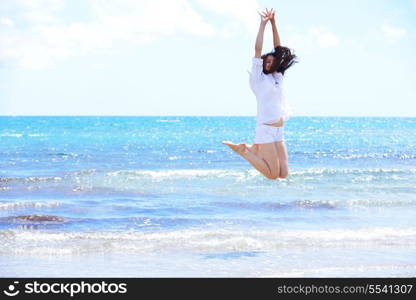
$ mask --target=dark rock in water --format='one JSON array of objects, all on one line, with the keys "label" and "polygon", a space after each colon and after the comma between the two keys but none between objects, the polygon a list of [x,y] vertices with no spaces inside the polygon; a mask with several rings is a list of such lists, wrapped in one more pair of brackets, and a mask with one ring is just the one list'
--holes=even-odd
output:
[{"label": "dark rock in water", "polygon": [[57,216],[49,215],[22,215],[24,216],[20,216],[8,217],[16,221],[20,221],[39,222],[65,222],[66,220],[65,218]]}]

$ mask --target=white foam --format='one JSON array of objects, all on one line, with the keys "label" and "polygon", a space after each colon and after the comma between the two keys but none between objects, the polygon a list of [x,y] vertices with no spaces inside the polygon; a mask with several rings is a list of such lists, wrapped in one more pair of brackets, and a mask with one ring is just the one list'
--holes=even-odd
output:
[{"label": "white foam", "polygon": [[416,173],[416,168],[404,169],[394,169],[382,168],[362,169],[340,168],[308,168],[310,169],[295,171],[291,171],[290,174],[295,175],[307,175],[312,174],[316,175],[323,174],[350,174],[373,173]]},{"label": "white foam", "polygon": [[58,202],[36,202],[26,201],[23,201],[19,202],[0,202],[0,210],[13,210],[25,208],[50,208],[57,207],[62,205],[62,203]]},{"label": "white foam", "polygon": [[44,136],[48,136],[46,134],[32,133],[24,134],[26,133],[3,133],[5,134],[0,134],[0,137],[21,137],[25,135],[32,137]]},{"label": "white foam", "polygon": [[180,156],[171,156],[167,158],[170,160],[177,160],[181,158]]},{"label": "white foam", "polygon": [[156,120],[156,122],[181,122],[181,120],[175,120],[177,119],[172,120],[168,120],[164,119],[165,120]]},{"label": "white foam", "polygon": [[403,206],[416,206],[416,199],[403,198],[397,199],[367,199],[357,198],[355,199],[345,199],[323,200],[304,200],[296,202],[297,206],[309,208],[308,207],[314,208],[315,207],[355,207],[370,207]]},{"label": "white foam", "polygon": [[369,227],[356,229],[302,230],[237,230],[215,229],[207,230],[193,229],[163,232],[144,232],[134,231],[112,232],[53,232],[22,230],[6,230],[0,231],[0,242],[3,246],[0,250],[3,254],[23,253],[28,254],[53,254],[52,249],[57,249],[56,255],[63,254],[71,254],[89,252],[127,252],[142,253],[186,251],[201,253],[230,252],[237,251],[272,251],[284,248],[331,247],[399,246],[416,247],[416,228]]},{"label": "white foam", "polygon": [[23,134],[17,133],[5,133],[1,135],[0,136],[9,137],[19,137],[23,136]]},{"label": "white foam", "polygon": [[[107,176],[129,176],[146,177],[156,179],[194,178],[209,177],[221,178],[222,177],[239,177],[250,178],[254,176],[260,176],[261,174],[256,170],[248,168],[248,169],[235,170],[219,169],[186,169],[164,170],[119,170],[106,173]],[[408,170],[398,169],[375,168],[373,169],[352,169],[346,168],[342,169],[330,168],[311,168],[306,170],[290,171],[289,177],[296,177],[300,176],[303,178],[307,175],[322,175],[345,174],[375,174],[373,175],[369,175],[365,178],[361,180],[371,181],[374,175],[384,173],[416,173],[416,169],[406,169]],[[181,157],[176,156],[171,156],[168,160],[176,160]]]},{"label": "white foam", "polygon": [[245,170],[235,170],[213,169],[176,169],[174,170],[122,170],[109,172],[105,175],[110,176],[131,176],[146,177],[155,179],[172,178],[187,178],[210,177],[240,176],[243,174],[250,174],[252,173]]}]

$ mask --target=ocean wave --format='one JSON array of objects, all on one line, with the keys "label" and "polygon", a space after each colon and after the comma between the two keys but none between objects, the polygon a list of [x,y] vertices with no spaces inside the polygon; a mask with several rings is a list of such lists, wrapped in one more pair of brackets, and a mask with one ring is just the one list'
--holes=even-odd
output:
[{"label": "ocean wave", "polygon": [[416,174],[416,168],[399,169],[395,168],[373,168],[369,169],[351,168],[312,168],[303,170],[295,171],[291,171],[290,174],[295,175],[323,175],[346,174],[381,174],[386,173],[393,174],[391,173],[398,174]]},{"label": "ocean wave", "polygon": [[[100,180],[104,183],[106,178],[118,178],[130,181],[135,179],[168,180],[197,179],[211,179],[225,178],[250,179],[254,177],[263,177],[258,171],[253,169],[172,169],[164,170],[119,170],[101,173],[95,169],[87,169],[68,173],[62,176],[40,176],[18,177],[0,177],[0,185],[12,182],[32,183],[39,182],[45,182],[72,181],[79,182],[83,179]],[[307,175],[334,175],[338,174],[353,175],[359,174],[378,175],[392,175],[396,174],[411,175],[416,175],[416,168],[401,169],[393,168],[374,168],[368,169],[354,168],[311,168],[302,170],[289,170],[289,177],[301,177]]]},{"label": "ocean wave", "polygon": [[416,228],[370,227],[368,228],[346,229],[310,230],[289,230],[285,229],[250,231],[246,231],[219,229],[201,230],[197,229],[181,230],[165,232],[142,232],[134,231],[112,232],[52,232],[9,229],[0,231],[1,254],[17,254],[50,255],[109,252],[119,253],[134,252],[154,253],[168,251],[193,251],[201,253],[248,251],[272,251],[284,248],[325,247],[346,247],[385,246],[405,246],[414,247],[416,240]]},{"label": "ocean wave", "polygon": [[347,150],[349,151],[334,149],[326,149],[328,150],[314,151],[307,151],[293,150],[291,153],[292,156],[297,157],[320,158],[326,158],[346,160],[365,159],[392,159],[407,160],[416,158],[416,153],[399,153],[390,151],[384,152],[356,153],[362,150]]},{"label": "ocean wave", "polygon": [[374,199],[337,199],[335,200],[300,200],[288,202],[250,202],[244,201],[238,202],[234,201],[226,202],[218,202],[212,203],[218,206],[254,210],[277,210],[297,208],[306,209],[329,209],[350,208],[369,207],[367,208],[382,207],[393,207],[412,206],[416,206],[416,199],[390,199],[386,200]]},{"label": "ocean wave", "polygon": [[15,223],[28,223],[32,224],[37,223],[45,224],[52,223],[56,224],[57,223],[62,223],[66,222],[70,220],[69,218],[52,215],[43,215],[33,214],[31,215],[22,215],[3,217],[0,218],[0,222]]},{"label": "ocean wave", "polygon": [[[107,173],[107,176],[121,176],[125,175],[132,176],[136,175],[141,177],[146,176],[154,178],[185,177],[217,177],[236,176],[240,176],[243,174],[250,176],[255,174],[259,174],[259,172],[251,169],[247,170],[219,169],[176,169],[174,170],[120,170]],[[385,168],[360,169],[346,168],[309,168],[309,169],[294,171],[290,171],[288,175],[305,175],[322,174],[326,175],[341,174],[380,174],[384,173],[407,174],[416,174],[416,168],[405,169]]]},{"label": "ocean wave", "polygon": [[153,178],[186,177],[201,177],[222,176],[236,174],[241,173],[241,171],[233,171],[218,169],[176,169],[174,170],[121,170],[107,173],[107,176],[121,176],[125,175],[128,176],[149,177]]},{"label": "ocean wave", "polygon": [[156,122],[163,122],[161,123],[168,122],[181,122],[181,120],[174,119],[170,120],[169,119],[165,120],[167,119],[163,119],[161,120],[156,120]]},{"label": "ocean wave", "polygon": [[[397,181],[405,189],[412,189],[410,184],[411,178],[416,176],[416,169],[374,168],[367,169],[355,168],[310,168],[302,170],[289,170],[289,175],[284,179],[279,179],[275,181],[271,181],[267,179],[259,172],[253,168],[245,169],[187,169],[165,170],[123,170],[113,171],[106,173],[106,178],[102,178],[101,181],[113,184],[116,182],[121,186],[131,189],[139,185],[150,188],[160,183],[169,184],[176,189],[184,190],[187,186],[182,184],[188,181],[207,181],[207,184],[217,184],[221,182],[216,191],[223,190],[223,186],[228,186],[230,191],[233,190],[233,183],[241,190],[241,184],[251,183],[243,190],[248,192],[252,189],[265,184],[268,186],[282,185],[296,187],[298,182],[307,183],[311,181],[318,183],[327,178],[325,186],[331,183],[339,184],[340,175],[345,180],[351,181],[361,187],[365,184],[379,184],[380,180],[389,182],[389,188],[397,187]],[[356,189],[357,187],[350,184],[346,188]],[[311,185],[304,185],[303,188],[315,188]],[[189,186],[189,190],[195,189],[197,186]],[[344,186],[345,182],[341,184]]]},{"label": "ocean wave", "polygon": [[31,133],[2,133],[4,134],[0,134],[0,137],[19,137],[19,138],[23,136],[35,137],[44,136],[48,136],[47,134]]},{"label": "ocean wave", "polygon": [[57,201],[51,202],[38,202],[24,201],[21,201],[17,202],[0,202],[0,210],[13,210],[29,208],[53,208],[61,206],[63,204],[60,202],[55,202]]},{"label": "ocean wave", "polygon": [[5,134],[1,134],[0,136],[3,137],[20,137],[24,135],[20,133],[3,133]]},{"label": "ocean wave", "polygon": [[237,182],[246,181],[257,178],[260,179],[262,175],[257,171],[253,169],[245,170],[210,169],[177,169],[173,170],[124,170],[114,171],[106,173],[107,177],[120,179],[125,182],[132,182],[136,181],[141,182],[145,181],[149,183],[156,183],[168,181],[177,182],[177,181],[204,180],[215,180],[222,179],[226,180],[228,179]]},{"label": "ocean wave", "polygon": [[340,154],[334,155],[331,157],[345,160],[360,159],[367,159],[369,158],[374,159],[378,159],[393,158],[403,160],[411,159],[415,159],[416,158],[416,154],[407,154],[403,153],[399,154],[385,153],[366,153],[362,154]]},{"label": "ocean wave", "polygon": [[53,177],[45,176],[31,176],[27,177],[0,177],[0,184],[4,183],[15,182],[29,183],[38,182],[47,182],[54,181],[52,182],[64,180],[63,179],[63,178],[59,176],[51,176]]},{"label": "ocean wave", "polygon": [[42,191],[58,195],[112,195],[137,196],[162,195],[180,193],[197,193],[221,195],[258,193],[260,187],[268,190],[276,186],[284,186],[291,189],[311,190],[316,188],[316,184],[323,184],[323,189],[339,189],[355,191],[372,188],[377,185],[378,189],[401,191],[407,193],[414,191],[411,181],[416,175],[416,169],[376,168],[365,169],[361,168],[314,168],[290,170],[287,178],[274,181],[267,180],[260,172],[252,168],[242,169],[186,169],[150,170],[142,169],[103,171],[95,169],[89,169],[71,172],[58,176],[1,177],[0,178],[0,192],[9,192],[25,194],[29,191]]},{"label": "ocean wave", "polygon": [[212,204],[222,207],[229,207],[242,209],[257,210],[280,210],[294,208],[319,209],[333,209],[337,208],[334,202],[330,201],[317,201],[306,200],[302,201],[293,201],[288,203],[276,202],[246,202],[240,201],[242,202],[216,202]]},{"label": "ocean wave", "polygon": [[74,176],[80,176],[89,175],[97,173],[97,169],[93,168],[89,168],[91,169],[85,169],[72,172],[67,174],[67,176],[73,177]]}]

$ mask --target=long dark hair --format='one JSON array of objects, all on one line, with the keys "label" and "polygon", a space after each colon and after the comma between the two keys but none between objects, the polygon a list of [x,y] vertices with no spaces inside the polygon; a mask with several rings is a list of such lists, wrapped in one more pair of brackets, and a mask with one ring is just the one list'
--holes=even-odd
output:
[{"label": "long dark hair", "polygon": [[[293,65],[293,64],[298,62],[297,59],[296,61],[297,57],[292,51],[292,50],[287,47],[281,46],[277,46],[274,51],[263,55],[261,57],[263,60],[263,71],[266,75],[267,74],[275,72],[280,72],[283,76],[285,71]],[[264,65],[265,67],[265,60],[267,56],[272,55],[274,58],[273,64],[271,67],[269,71],[266,71]]]}]

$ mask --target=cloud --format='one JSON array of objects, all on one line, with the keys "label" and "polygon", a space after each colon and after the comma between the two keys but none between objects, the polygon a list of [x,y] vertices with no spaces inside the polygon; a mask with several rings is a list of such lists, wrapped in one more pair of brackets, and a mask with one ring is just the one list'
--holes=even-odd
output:
[{"label": "cloud", "polygon": [[16,4],[16,8],[19,9],[18,13],[26,20],[30,22],[39,23],[44,23],[59,22],[59,18],[53,15],[58,12],[63,10],[65,6],[64,0],[29,0],[31,1],[23,0],[15,0]]},{"label": "cloud", "polygon": [[[19,66],[29,68],[40,68],[53,65],[58,61],[74,56],[92,54],[111,49],[121,42],[137,45],[145,44],[169,35],[182,34],[204,36],[210,36],[217,35],[226,37],[238,31],[251,32],[257,30],[258,20],[257,12],[258,8],[256,0],[239,1],[235,0],[139,0],[84,0],[83,4],[87,9],[81,12],[79,8],[70,9],[75,2],[60,0],[16,0],[12,2],[0,2],[0,11],[7,11],[7,16],[0,16],[0,63],[4,65]],[[76,13],[88,15],[85,19],[80,20]],[[219,24],[217,16],[224,16],[224,23]],[[204,18],[207,12],[214,14],[213,18]]]},{"label": "cloud", "polygon": [[[88,5],[90,12],[90,19],[83,22],[68,19],[69,14],[65,10],[67,2],[60,0],[17,0],[12,8],[15,16],[5,17],[0,17],[0,61],[4,64],[16,64],[23,67],[40,68],[53,64],[57,61],[72,56],[88,54],[98,50],[111,48],[119,41],[124,41],[136,44],[148,43],[165,35],[175,34],[210,35],[216,34],[213,26],[205,22],[202,17],[191,5],[187,0],[172,0],[168,1],[158,0],[120,0],[116,1],[104,0],[88,0]],[[62,15],[68,16],[65,20],[60,17]]]},{"label": "cloud", "polygon": [[291,48],[301,49],[324,48],[330,48],[339,46],[340,42],[338,35],[328,29],[324,26],[311,26],[306,32],[300,33],[288,33],[286,45]]},{"label": "cloud", "polygon": [[14,27],[13,26],[15,25],[13,21],[9,18],[5,17],[1,17],[3,18],[0,18],[0,26]]},{"label": "cloud", "polygon": [[406,36],[408,32],[407,31],[405,28],[396,27],[385,25],[381,27],[384,37],[395,40],[400,39]]},{"label": "cloud", "polygon": [[327,30],[324,28],[315,27],[317,28],[311,28],[310,30],[310,34],[315,41],[317,45],[318,45],[323,48],[335,47],[339,45],[339,40],[336,34]]},{"label": "cloud", "polygon": [[226,24],[223,24],[222,28],[230,31],[229,33],[231,34],[237,30],[242,27],[244,31],[252,32],[256,32],[258,28],[258,24],[259,18],[257,11],[260,9],[257,0],[247,0],[243,1],[239,0],[229,0],[225,1],[221,0],[198,0],[197,3],[201,5],[205,9],[209,10],[219,15],[227,16],[227,20]]}]

